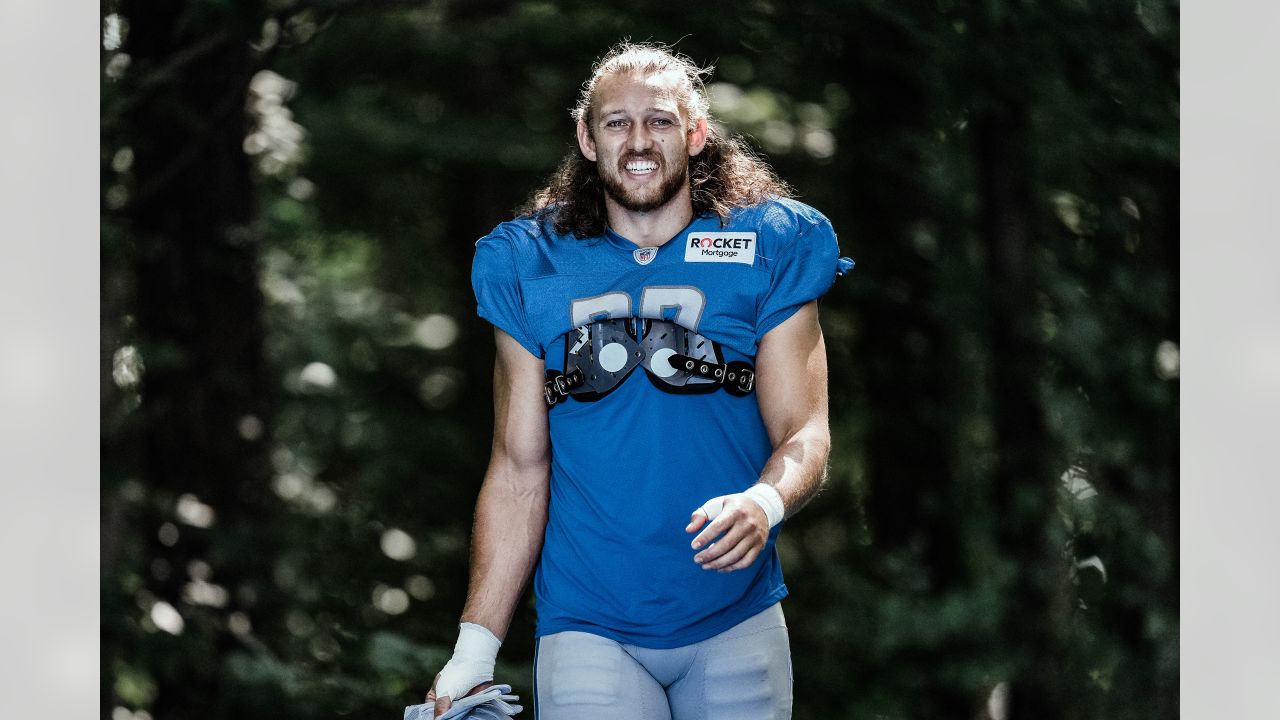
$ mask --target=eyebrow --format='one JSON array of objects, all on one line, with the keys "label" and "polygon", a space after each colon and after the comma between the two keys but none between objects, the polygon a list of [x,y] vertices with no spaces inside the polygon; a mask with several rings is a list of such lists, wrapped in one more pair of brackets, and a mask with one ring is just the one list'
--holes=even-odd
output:
[{"label": "eyebrow", "polygon": [[[654,107],[649,107],[644,112],[663,113],[661,114],[678,115],[675,111],[669,109]],[[614,115],[625,114],[628,112],[623,109],[614,109],[601,113],[601,118]]]}]

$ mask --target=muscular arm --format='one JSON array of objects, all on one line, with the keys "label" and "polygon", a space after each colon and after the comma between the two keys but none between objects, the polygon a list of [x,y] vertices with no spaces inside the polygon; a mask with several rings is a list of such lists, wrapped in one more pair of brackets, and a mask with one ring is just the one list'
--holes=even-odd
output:
[{"label": "muscular arm", "polygon": [[811,302],[764,336],[757,357],[757,392],[760,411],[774,449],[762,472],[760,481],[774,487],[783,498],[787,517],[794,515],[817,494],[827,480],[827,464],[831,445],[828,418],[827,362],[816,302]]},{"label": "muscular arm", "polygon": [[[815,496],[825,482],[830,445],[825,347],[818,319],[816,302],[810,302],[763,337],[756,359],[756,390],[759,407],[773,450],[757,482],[773,487],[781,498],[785,518],[793,515]],[[719,513],[700,508],[693,513],[685,532],[701,532],[693,539],[692,548],[700,551],[692,558],[705,569],[728,572],[749,567],[766,544],[771,525],[761,505],[748,496],[754,490],[713,500],[709,505],[720,504]],[[709,513],[715,520],[707,523]]]},{"label": "muscular arm", "polygon": [[436,677],[425,699],[435,705],[435,717],[444,714],[455,698],[479,692],[490,685],[496,655],[539,554],[547,518],[550,452],[547,416],[542,393],[544,365],[505,332],[495,329],[497,352],[494,377],[495,419],[491,458],[477,502],[472,538],[471,570],[467,601],[462,614],[458,644],[450,661]]},{"label": "muscular arm", "polygon": [[506,333],[496,329],[497,356],[494,375],[495,421],[491,458],[477,502],[472,538],[471,569],[468,594],[461,620],[482,625],[500,639],[505,637],[512,617],[540,552],[547,516],[550,452],[546,407],[543,399],[544,363],[532,355]]}]

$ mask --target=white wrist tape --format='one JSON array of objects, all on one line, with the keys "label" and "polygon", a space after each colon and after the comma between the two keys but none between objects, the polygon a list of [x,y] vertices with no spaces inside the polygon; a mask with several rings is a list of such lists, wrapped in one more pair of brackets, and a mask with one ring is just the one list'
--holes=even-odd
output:
[{"label": "white wrist tape", "polygon": [[722,512],[725,496],[718,496],[707,501],[699,508],[707,517],[708,523],[715,520],[718,515]]},{"label": "white wrist tape", "polygon": [[436,697],[460,698],[479,684],[493,680],[496,658],[501,642],[491,631],[481,625],[465,622],[460,624],[460,631],[453,655],[441,672],[436,684]]},{"label": "white wrist tape", "polygon": [[[773,486],[763,483],[759,483],[740,494],[754,501],[765,513],[770,529],[782,521],[785,515],[785,506],[781,496]],[[719,496],[708,500],[698,509],[706,514],[709,522],[714,521],[718,515],[722,512],[725,499],[733,496]]]},{"label": "white wrist tape", "polygon": [[764,483],[758,483],[747,489],[743,494],[757,503],[765,513],[770,529],[782,521],[785,515],[785,505],[779,492],[771,485]]}]

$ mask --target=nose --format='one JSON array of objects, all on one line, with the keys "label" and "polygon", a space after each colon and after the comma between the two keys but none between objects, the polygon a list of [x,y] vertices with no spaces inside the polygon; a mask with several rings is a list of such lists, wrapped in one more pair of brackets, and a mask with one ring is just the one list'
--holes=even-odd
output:
[{"label": "nose", "polygon": [[636,123],[632,125],[627,138],[627,148],[633,151],[641,151],[649,149],[652,144],[652,137],[646,123]]}]

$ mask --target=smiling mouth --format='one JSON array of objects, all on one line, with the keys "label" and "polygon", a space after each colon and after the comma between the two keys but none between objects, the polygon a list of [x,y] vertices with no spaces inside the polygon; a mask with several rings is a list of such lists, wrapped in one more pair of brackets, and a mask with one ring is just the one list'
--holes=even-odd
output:
[{"label": "smiling mouth", "polygon": [[654,173],[658,168],[658,163],[651,160],[632,160],[625,163],[624,168],[629,174],[637,176],[644,176]]}]

